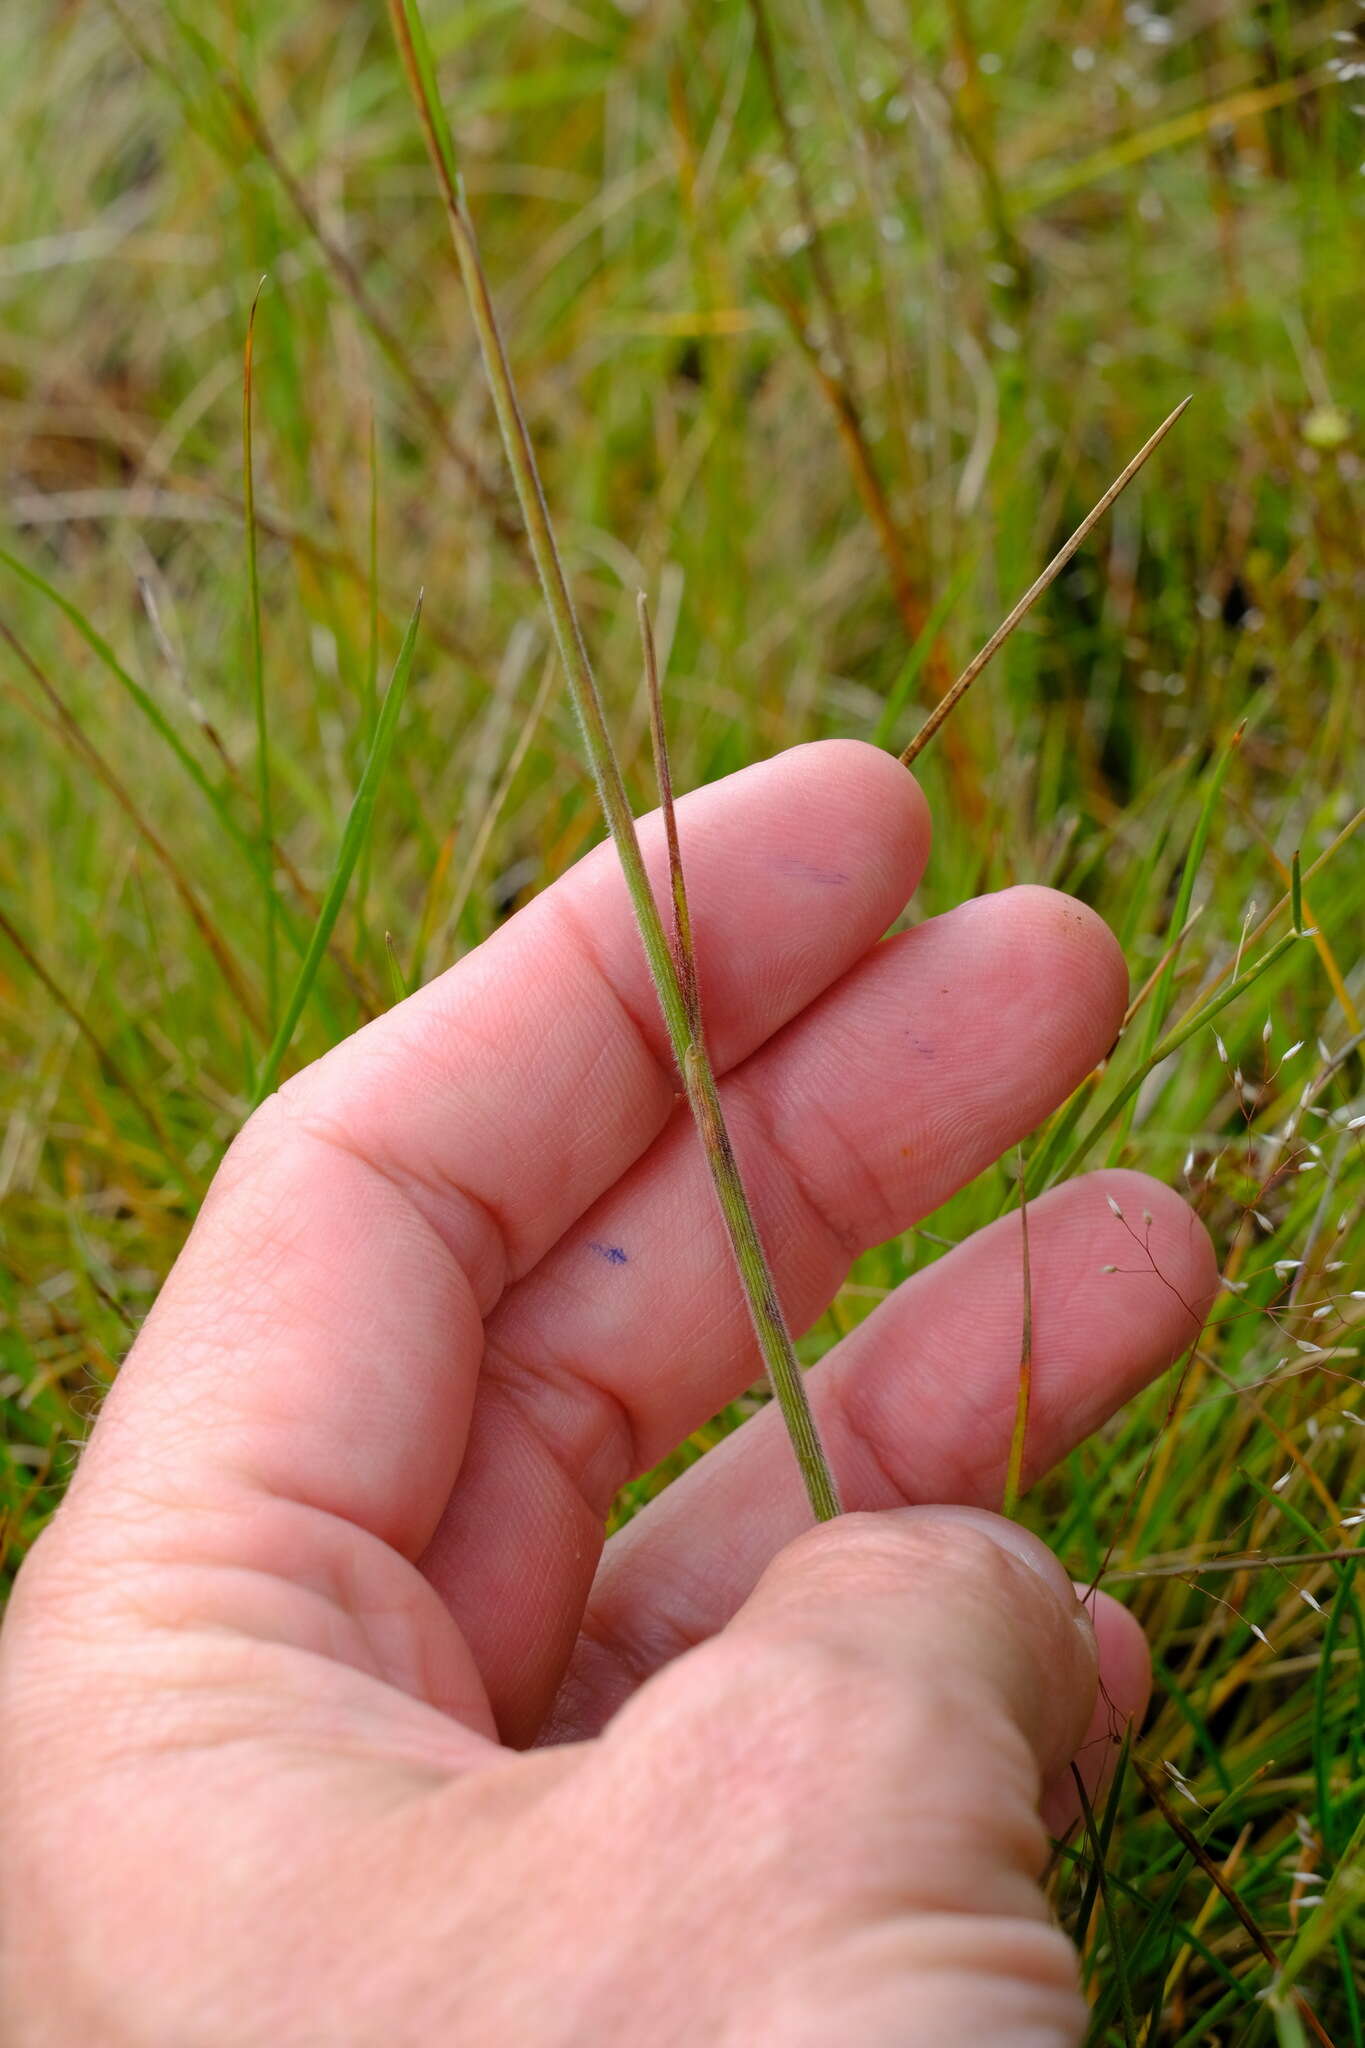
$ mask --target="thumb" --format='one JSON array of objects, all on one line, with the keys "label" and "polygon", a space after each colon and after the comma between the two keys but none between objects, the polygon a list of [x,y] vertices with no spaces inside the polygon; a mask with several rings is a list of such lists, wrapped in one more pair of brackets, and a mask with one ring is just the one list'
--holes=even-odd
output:
[{"label": "thumb", "polygon": [[[1043,1782],[1068,1764],[1086,1730],[1098,1681],[1093,1631],[1062,1568],[1044,1545],[1014,1525],[976,1509],[932,1508],[845,1517],[806,1536],[777,1557],[728,1628],[647,1684],[615,1722],[619,1738],[661,1717],[676,1784],[710,1786],[708,1838],[694,1852],[712,1867],[713,1897],[766,1926],[762,2038],[802,2044],[837,2023],[861,2048],[978,2043],[1073,2048],[1086,2025],[1071,1946],[1051,1923],[1038,1883],[1048,1844],[1038,1811]],[[694,1830],[680,1812],[675,1847]]]}]

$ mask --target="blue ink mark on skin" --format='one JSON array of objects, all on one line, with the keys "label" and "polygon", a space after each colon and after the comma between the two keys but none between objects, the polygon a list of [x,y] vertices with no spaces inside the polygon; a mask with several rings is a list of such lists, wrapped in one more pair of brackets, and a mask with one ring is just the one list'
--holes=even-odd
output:
[{"label": "blue ink mark on skin", "polygon": [[624,1248],[595,1241],[590,1241],[588,1248],[609,1264],[619,1266],[629,1262]]},{"label": "blue ink mark on skin", "polygon": [[809,882],[819,886],[838,887],[846,885],[850,879],[847,873],[820,867],[792,856],[780,856],[773,864],[777,873],[795,880]]}]

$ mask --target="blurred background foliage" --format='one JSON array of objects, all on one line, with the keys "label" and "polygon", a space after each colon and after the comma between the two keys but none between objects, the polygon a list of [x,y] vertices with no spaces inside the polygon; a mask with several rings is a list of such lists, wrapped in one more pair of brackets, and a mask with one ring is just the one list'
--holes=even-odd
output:
[{"label": "blurred background foliage", "polygon": [[[1184,1180],[1225,1256],[1227,1288],[1191,1357],[1027,1504],[1078,1576],[1110,1572],[1152,1629],[1163,1692],[1094,1840],[1059,1851],[1053,1891],[1084,1947],[1098,2042],[1365,2041],[1349,1918],[1365,1887],[1361,1612],[1351,1557],[1361,1520],[1362,969],[1361,238],[1365,16],[1311,0],[430,0],[428,15],[492,283],[632,791],[651,802],[633,592],[652,592],[681,786],[830,732],[897,745],[1165,411],[1193,391],[1187,418],[923,758],[937,845],[916,915],[1015,880],[1051,881],[1092,901],[1122,937],[1139,1003],[1107,1073],[1030,1148],[1030,1185],[1109,1159]],[[0,546],[0,1023],[5,1123],[0,1145],[0,1547],[11,1567],[54,1503],[89,1415],[171,1260],[251,1085],[331,871],[404,619],[424,584],[423,635],[371,830],[288,1060],[297,1065],[460,955],[600,835],[535,594],[456,276],[382,8],[355,0],[38,0],[0,10]],[[903,1275],[1014,1198],[1013,1165],[984,1176],[924,1228],[868,1257],[802,1352],[813,1358]],[[1283,936],[1296,849],[1315,927],[1099,1126],[1090,1119],[1178,1022]],[[262,831],[241,442],[243,340],[261,277],[254,360],[256,505],[271,834]],[[1277,1968],[1309,1992],[1311,2016],[1265,1998]]]}]

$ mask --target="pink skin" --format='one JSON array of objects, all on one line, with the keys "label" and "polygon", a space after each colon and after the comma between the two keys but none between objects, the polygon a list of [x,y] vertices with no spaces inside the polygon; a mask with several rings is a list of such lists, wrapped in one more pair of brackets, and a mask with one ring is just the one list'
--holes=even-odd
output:
[{"label": "pink skin", "polygon": [[[356,1810],[384,1809],[370,1767],[427,1778],[489,1773],[494,1741],[540,1751],[490,1772],[517,1812],[601,1745],[585,1740],[655,1695],[649,1678],[693,1645],[740,1630],[769,1564],[810,1522],[774,1410],[758,1415],[603,1549],[602,1522],[613,1493],[754,1380],[755,1352],[697,1144],[682,1108],[614,854],[601,848],[457,968],[289,1083],[241,1134],[108,1404],[62,1514],[21,1581],[3,1669],[10,1752],[63,1785],[101,1777],[79,1820],[98,1839],[111,1754],[171,1859],[203,1856],[192,1791],[146,1761],[208,1697],[220,1700],[194,1750],[288,1726],[293,1761],[273,1803],[248,1773],[222,1826],[247,1869],[274,1827],[327,1839],[327,1821],[299,1802],[318,1754],[354,1763]],[[849,742],[794,751],[685,800],[680,811],[712,1054],[782,1296],[798,1329],[821,1315],[858,1251],[921,1218],[1036,1125],[1109,1048],[1127,998],[1124,965],[1106,928],[1079,904],[1041,889],[1010,889],[876,944],[916,884],[928,851],[928,817],[916,784],[888,757]],[[875,1510],[932,1502],[998,1507],[1013,1418],[1022,1309],[1018,1217],[1005,1218],[905,1285],[817,1368],[812,1391],[848,1507]],[[1176,1196],[1134,1174],[1100,1174],[1053,1192],[1032,1208],[1034,1383],[1027,1466],[1041,1473],[1192,1342],[1216,1282],[1208,1239]],[[106,1885],[56,1862],[39,1829],[0,1878],[53,1902],[31,1938],[117,1944]],[[1078,1756],[1097,1785],[1111,1736],[1146,1704],[1147,1654],[1134,1623],[1103,1596],[1094,1605],[1102,1690]],[[418,2039],[436,2008],[428,1979],[378,2005],[389,2040]],[[1055,1825],[1067,1819],[1064,1764],[1086,1719],[1070,1702],[1065,1743],[1034,1742]],[[641,828],[652,872],[661,875],[658,819]],[[143,2040],[134,2022],[90,2040]],[[1151,1254],[1111,1214],[1115,1197]],[[241,1770],[228,1749],[219,1788]]]}]

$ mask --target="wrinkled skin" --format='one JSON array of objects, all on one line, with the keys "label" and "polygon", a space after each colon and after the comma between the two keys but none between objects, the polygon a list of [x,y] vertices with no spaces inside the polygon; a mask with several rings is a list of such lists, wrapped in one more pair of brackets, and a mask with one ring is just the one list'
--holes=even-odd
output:
[{"label": "wrinkled skin", "polygon": [[[811,1375],[811,1392],[851,1515],[815,1532],[774,1410],[764,1409],[603,1548],[610,1499],[755,1377],[755,1353],[696,1140],[682,1108],[613,854],[601,849],[451,972],[289,1083],[243,1130],[105,1408],[65,1504],[22,1572],[0,1647],[0,2034],[11,2048],[406,2048],[434,2042],[548,2044],[1075,2044],[1084,2026],[1073,1958],[1037,1890],[1048,1818],[1063,1821],[1071,1759],[1093,1780],[1148,1684],[1141,1636],[1110,1601],[1082,1609],[1046,1548],[995,1518],[1011,1434],[1023,1303],[1017,1216],[982,1231],[884,1301]],[[857,1250],[913,1223],[1035,1125],[1110,1047],[1127,993],[1117,946],[1088,910],[1042,889],[1006,890],[878,944],[917,881],[929,840],[923,799],[894,761],[850,742],[793,750],[680,806],[713,1058],[786,1306],[802,1328],[824,1310]],[[1028,1468],[1043,1471],[1192,1341],[1215,1281],[1206,1237],[1173,1193],[1113,1172],[1057,1189],[1031,1207],[1034,1379]],[[643,833],[658,877],[657,819]]]}]

